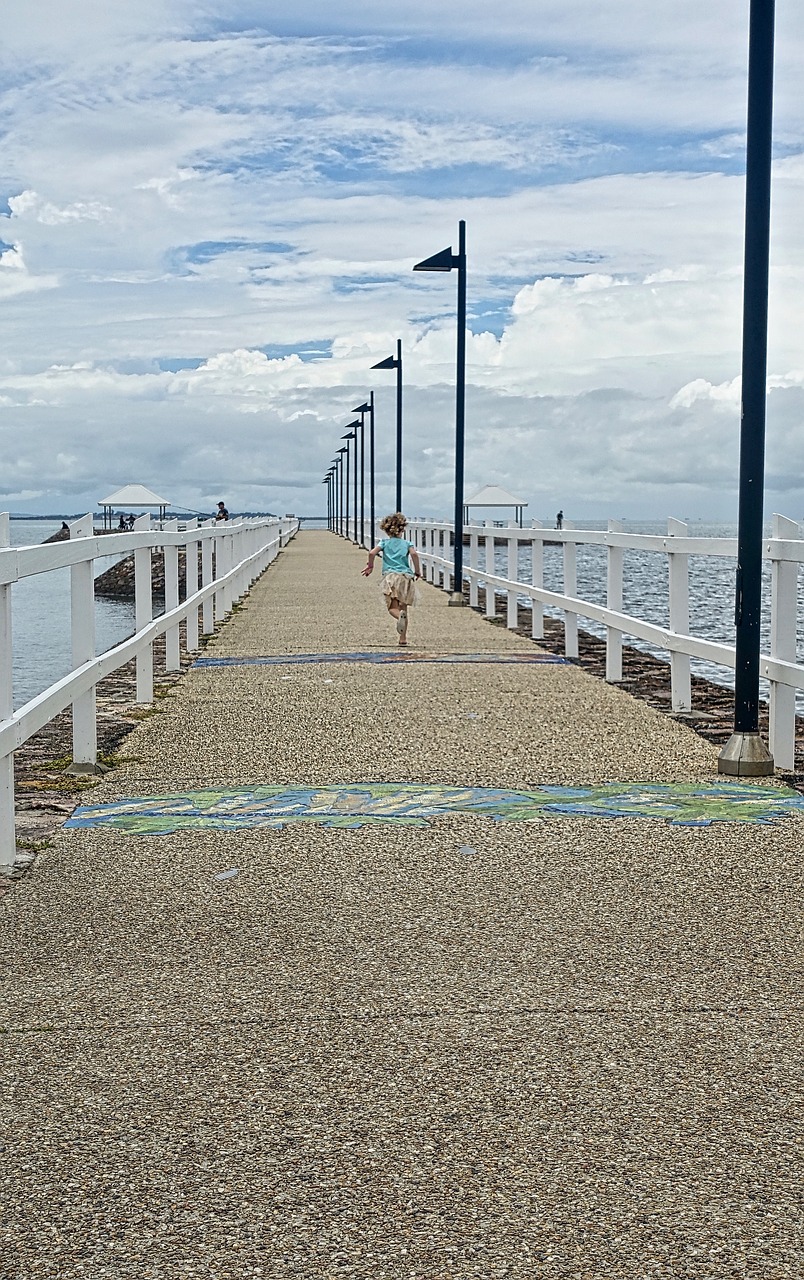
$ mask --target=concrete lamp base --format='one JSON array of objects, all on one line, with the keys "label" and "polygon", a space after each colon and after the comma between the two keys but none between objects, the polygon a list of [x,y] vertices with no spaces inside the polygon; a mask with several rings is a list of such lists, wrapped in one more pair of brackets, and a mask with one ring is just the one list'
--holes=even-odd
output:
[{"label": "concrete lamp base", "polygon": [[718,760],[718,773],[726,775],[748,777],[773,776],[775,761],[757,732],[739,733],[735,732],[721,751]]},{"label": "concrete lamp base", "polygon": [[466,603],[462,594],[463,593],[455,592],[450,595],[448,602],[449,607],[462,607]]}]

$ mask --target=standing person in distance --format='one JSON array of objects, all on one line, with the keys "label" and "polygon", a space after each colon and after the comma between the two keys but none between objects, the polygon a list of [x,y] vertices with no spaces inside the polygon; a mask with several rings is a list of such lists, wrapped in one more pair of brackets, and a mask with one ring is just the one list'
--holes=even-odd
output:
[{"label": "standing person in distance", "polygon": [[228,521],[229,517],[229,513],[223,501],[219,501],[217,505],[217,510],[215,514],[215,521]]},{"label": "standing person in distance", "polygon": [[382,556],[382,579],[381,588],[389,613],[395,620],[400,646],[407,646],[408,608],[417,602],[418,594],[415,582],[421,575],[419,556],[413,544],[404,537],[407,521],[400,511],[385,517],[380,523],[380,528],[388,535],[369,551],[367,563],[361,574],[367,577],[372,574],[375,557]]}]

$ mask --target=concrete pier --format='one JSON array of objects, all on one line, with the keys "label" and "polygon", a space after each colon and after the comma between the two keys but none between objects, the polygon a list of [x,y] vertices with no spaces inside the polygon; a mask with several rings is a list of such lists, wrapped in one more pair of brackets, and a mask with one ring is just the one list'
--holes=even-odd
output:
[{"label": "concrete pier", "polygon": [[374,578],[360,577],[366,554],[328,533],[302,532],[283,553],[181,681],[124,744],[125,762],[82,796],[80,810],[0,903],[2,1094],[0,1098],[0,1277],[102,1280],[270,1277],[448,1280],[511,1277],[780,1280],[800,1272],[801,901],[804,810],[785,789],[719,780],[716,749],[679,724],[468,609],[448,609],[448,595],[423,585],[402,658]]}]

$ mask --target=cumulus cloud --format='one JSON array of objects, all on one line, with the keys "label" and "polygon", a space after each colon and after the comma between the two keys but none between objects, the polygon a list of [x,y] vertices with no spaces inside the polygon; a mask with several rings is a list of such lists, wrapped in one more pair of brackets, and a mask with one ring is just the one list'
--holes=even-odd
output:
[{"label": "cumulus cloud", "polygon": [[103,221],[112,211],[109,206],[96,201],[78,202],[60,207],[43,199],[34,191],[25,191],[16,196],[10,196],[8,202],[12,218],[28,217],[46,226],[57,226],[61,224],[84,221],[95,222]]}]

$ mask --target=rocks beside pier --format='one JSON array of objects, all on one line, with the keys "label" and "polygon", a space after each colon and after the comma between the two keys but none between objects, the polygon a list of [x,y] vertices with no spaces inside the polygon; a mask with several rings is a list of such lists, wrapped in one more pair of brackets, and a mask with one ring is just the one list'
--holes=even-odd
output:
[{"label": "rocks beside pier", "polygon": [[65,521],[62,525],[62,527],[43,541],[42,545],[50,544],[67,540],[70,540],[70,530]]},{"label": "rocks beside pier", "polygon": [[[133,554],[126,557],[100,575],[95,580],[95,594],[107,598],[135,600],[135,577],[134,558]],[[165,591],[165,565],[163,551],[152,551],[151,564],[152,592],[156,598],[164,599]],[[179,562],[178,566],[180,599],[184,597],[186,585],[186,564],[184,548],[179,548]]]}]

